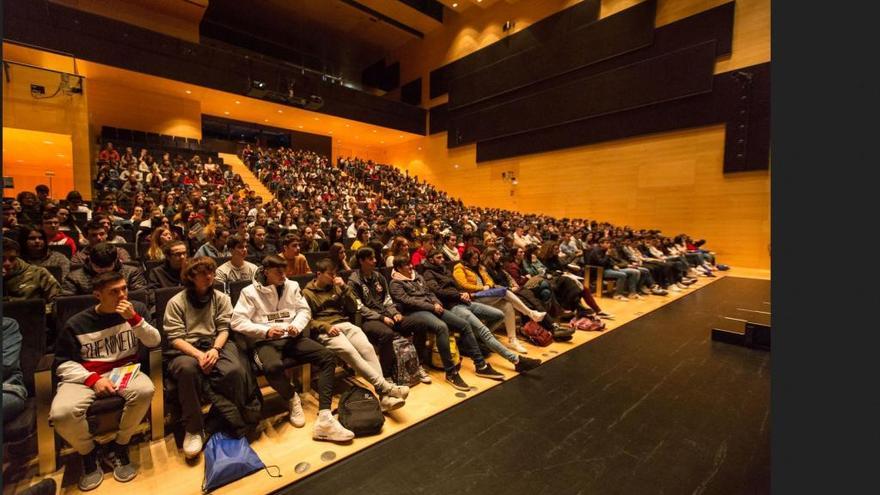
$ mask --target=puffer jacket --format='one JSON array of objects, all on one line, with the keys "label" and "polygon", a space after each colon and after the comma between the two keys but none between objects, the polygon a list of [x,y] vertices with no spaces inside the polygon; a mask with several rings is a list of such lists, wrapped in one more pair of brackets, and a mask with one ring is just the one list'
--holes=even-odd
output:
[{"label": "puffer jacket", "polygon": [[459,263],[454,266],[453,275],[455,282],[459,288],[470,293],[477,292],[483,290],[485,286],[494,287],[495,283],[492,278],[488,273],[483,265],[479,265],[479,274],[472,268],[467,266],[462,263]]},{"label": "puffer jacket", "polygon": [[51,313],[54,306],[54,301],[61,293],[61,288],[56,280],[45,268],[29,264],[19,257],[8,272],[3,278],[3,301],[34,299],[41,299],[45,301],[47,314]]},{"label": "puffer jacket", "polygon": [[260,267],[255,276],[252,284],[243,289],[232,313],[231,324],[232,330],[243,334],[251,345],[262,340],[266,340],[271,324],[292,325],[308,336],[308,332],[304,332],[307,328],[311,319],[311,310],[297,282],[289,279],[285,281],[283,290],[280,297],[275,286],[267,284],[264,271]]},{"label": "puffer jacket", "polygon": [[[93,290],[92,280],[97,276],[90,261],[79,268],[72,270],[64,280],[61,289],[62,295],[78,295],[91,294]],[[129,292],[148,288],[147,282],[141,270],[135,267],[123,264],[117,261],[114,270],[120,272],[126,280]]]},{"label": "puffer jacket", "polygon": [[445,265],[437,265],[427,262],[423,264],[424,270],[423,274],[425,282],[429,290],[434,293],[437,297],[447,309],[462,303],[461,296],[461,289],[459,289],[454,279],[446,270]]},{"label": "puffer jacket", "polygon": [[408,314],[418,311],[426,311],[433,312],[434,308],[434,304],[442,304],[441,300],[430,290],[424,278],[413,270],[412,277],[408,278],[396,271],[393,271],[390,287],[391,296],[401,313]]},{"label": "puffer jacket", "polygon": [[303,291],[303,295],[311,310],[312,317],[309,328],[316,337],[318,333],[326,333],[334,324],[352,321],[358,309],[358,301],[350,286],[332,284],[322,289],[318,287],[317,280],[313,279],[308,283]]}]

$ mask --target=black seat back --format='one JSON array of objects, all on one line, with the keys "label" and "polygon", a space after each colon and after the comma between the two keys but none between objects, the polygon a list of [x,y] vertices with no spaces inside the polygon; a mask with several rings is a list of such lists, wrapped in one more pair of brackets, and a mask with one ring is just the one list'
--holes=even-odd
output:
[{"label": "black seat back", "polygon": [[72,248],[68,245],[53,245],[47,246],[50,250],[58,252],[64,255],[66,258],[71,259],[72,257]]},{"label": "black seat back", "polygon": [[60,284],[63,282],[62,277],[62,267],[55,265],[51,265],[49,266],[44,266],[49,272],[58,282]]},{"label": "black seat back", "polygon": [[317,251],[315,252],[311,252],[303,253],[311,269],[314,270],[315,264],[321,259],[329,257],[329,251]]},{"label": "black seat back", "polygon": [[242,290],[247,286],[251,285],[252,281],[250,280],[240,280],[228,283],[228,292],[230,296],[232,305],[235,306],[240,296]]},{"label": "black seat back", "polygon": [[22,338],[20,361],[24,382],[30,396],[34,395],[34,377],[40,358],[45,354],[47,345],[47,334],[45,308],[45,302],[41,299],[23,300],[5,302],[3,306],[3,316],[13,319],[19,324],[19,328]]},{"label": "black seat back", "polygon": [[172,298],[184,289],[181,285],[177,287],[159,288],[154,291],[156,306],[156,326],[162,333],[163,343],[165,342],[165,338],[163,328],[164,320],[164,316],[167,305],[171,298]]}]

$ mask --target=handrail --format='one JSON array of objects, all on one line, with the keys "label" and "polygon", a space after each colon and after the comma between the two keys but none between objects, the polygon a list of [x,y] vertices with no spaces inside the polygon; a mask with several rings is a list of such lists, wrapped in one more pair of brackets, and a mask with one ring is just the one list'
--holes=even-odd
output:
[{"label": "handrail", "polygon": [[[29,48],[36,49],[47,52],[71,57],[73,64],[73,75],[79,76],[76,60],[76,56],[72,53],[28,43],[8,38],[3,38],[4,42]],[[44,69],[65,74],[66,72],[49,69]],[[36,67],[28,64],[17,62],[13,62],[22,65],[27,65],[34,67]]]}]

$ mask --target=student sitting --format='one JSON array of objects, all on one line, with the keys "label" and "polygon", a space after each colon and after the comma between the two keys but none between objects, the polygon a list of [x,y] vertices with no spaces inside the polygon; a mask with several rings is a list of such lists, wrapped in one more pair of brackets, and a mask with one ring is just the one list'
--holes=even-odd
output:
[{"label": "student sitting", "polygon": [[21,257],[30,264],[46,268],[51,267],[58,267],[61,272],[61,281],[65,278],[70,270],[70,260],[62,254],[56,251],[49,250],[44,231],[40,229],[26,227],[21,230],[20,245],[24,247]]},{"label": "student sitting", "polygon": [[3,301],[34,299],[42,299],[46,304],[46,313],[51,315],[55,299],[61,294],[61,289],[57,281],[45,268],[29,264],[19,257],[21,251],[18,242],[8,238],[3,238]]},{"label": "student sitting", "polygon": [[285,273],[288,278],[306,274],[312,271],[306,258],[300,251],[300,246],[301,242],[300,237],[296,234],[287,234],[284,238],[282,256],[286,261],[287,265]]},{"label": "student sitting", "polygon": [[108,378],[113,368],[136,363],[139,344],[153,347],[160,344],[160,333],[140,315],[149,313],[143,303],[127,301],[128,288],[125,277],[120,272],[111,271],[97,274],[90,284],[99,305],[80,312],[67,321],[57,340],[56,351],[57,372],[60,382],[51,407],[49,418],[58,434],[82,456],[83,469],[78,484],[79,490],[86,491],[98,487],[103,480],[103,472],[99,464],[99,454],[87,423],[86,412],[96,398],[118,395],[126,399],[116,437],[101,459],[113,470],[114,479],[121,482],[128,482],[138,474],[138,467],[129,461],[128,444],[150,405],[154,390],[152,382],[146,373],[140,372],[120,390]]},{"label": "student sitting", "polygon": [[234,309],[232,319],[232,329],[243,334],[255,350],[258,359],[269,383],[289,405],[289,420],[296,427],[304,427],[305,417],[300,399],[286,374],[282,364],[282,358],[292,358],[315,367],[318,378],[319,410],[313,433],[314,439],[346,442],[353,438],[355,434],[341,426],[331,413],[331,405],[336,358],[334,353],[310,337],[307,329],[311,316],[311,311],[296,282],[286,278],[284,271],[287,262],[279,256],[271,255],[264,258],[261,267],[256,274],[251,285],[243,289]]},{"label": "student sitting", "polygon": [[216,274],[216,280],[224,284],[237,281],[246,280],[252,280],[258,268],[255,264],[244,260],[248,254],[248,243],[244,237],[237,236],[233,236],[228,239],[227,246],[228,250],[231,254],[231,259],[218,267]]},{"label": "student sitting", "polygon": [[[504,320],[505,316],[503,311],[475,301],[468,292],[459,288],[454,279],[446,270],[443,253],[438,250],[434,250],[429,254],[428,261],[424,264],[425,270],[424,275],[427,286],[444,304],[454,314],[469,323],[475,335],[493,351],[497,352],[504,358],[512,363],[518,372],[527,371],[536,367],[542,362],[538,359],[533,359],[513,353],[500,343],[492,333],[487,324],[493,325]],[[490,368],[490,374],[481,374],[481,370],[477,368],[477,375],[495,379],[503,379],[503,375]]]},{"label": "student sitting", "polygon": [[[236,436],[241,436],[253,430],[261,418],[261,402],[256,381],[237,347],[228,339],[232,308],[229,296],[214,289],[216,263],[209,256],[188,261],[181,275],[185,289],[170,300],[165,311],[163,328],[167,339],[165,357],[168,362],[168,372],[177,385],[185,431],[183,443],[184,454],[189,458],[196,457],[203,448],[205,428],[201,410],[201,391],[205,392],[215,414],[222,417],[227,429]],[[209,382],[203,387],[203,379]]]},{"label": "student sitting", "polygon": [[208,229],[207,236],[208,240],[197,250],[193,257],[196,258],[204,257],[219,258],[230,256],[229,250],[227,246],[227,242],[230,236],[230,232],[228,228],[218,226],[213,229]]},{"label": "student sitting", "polygon": [[348,321],[358,309],[358,302],[354,293],[337,274],[335,264],[326,257],[315,264],[316,278],[309,282],[303,292],[312,312],[310,328],[320,342],[329,348],[372,384],[380,399],[380,403],[384,411],[390,411],[404,406],[410,389],[406,386],[395,385],[384,378],[378,358],[373,347],[362,330]]},{"label": "student sitting", "polygon": [[142,272],[139,268],[123,264],[117,259],[117,248],[111,244],[105,242],[91,247],[88,261],[82,266],[71,271],[62,283],[62,295],[83,295],[92,293],[92,279],[100,273],[115,271],[121,273],[125,279],[129,290],[139,290],[147,288],[148,284]]},{"label": "student sitting", "polygon": [[[71,259],[71,264],[74,268],[78,265],[82,265],[86,263],[93,247],[103,242],[107,242],[108,232],[104,225],[97,219],[89,222],[86,227],[86,237],[88,245],[75,253]],[[127,250],[117,246],[117,259],[123,263],[130,260],[130,256]]]},{"label": "student sitting", "polygon": [[181,273],[187,259],[187,251],[186,242],[179,240],[174,240],[163,245],[164,264],[154,268],[148,275],[150,287],[156,289],[161,288],[174,287],[182,285],[181,278]]},{"label": "student sitting", "polygon": [[456,264],[453,270],[453,277],[458,288],[470,294],[472,298],[482,304],[486,304],[501,310],[504,314],[504,322],[510,347],[521,353],[528,352],[519,342],[516,336],[516,318],[514,310],[537,322],[543,320],[547,313],[529,309],[514,292],[509,290],[504,291],[504,295],[500,297],[478,297],[474,295],[481,291],[490,289],[496,286],[494,282],[484,266],[480,265],[479,255],[476,250],[466,251],[461,262]]}]

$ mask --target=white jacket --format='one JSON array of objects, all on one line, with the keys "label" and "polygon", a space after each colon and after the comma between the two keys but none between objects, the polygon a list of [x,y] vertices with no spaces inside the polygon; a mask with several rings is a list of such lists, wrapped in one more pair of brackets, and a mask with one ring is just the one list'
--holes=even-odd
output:
[{"label": "white jacket", "polygon": [[266,339],[271,324],[285,325],[291,324],[301,332],[306,328],[311,318],[311,311],[308,304],[303,295],[297,282],[290,280],[285,281],[284,289],[280,298],[275,286],[265,285],[265,277],[262,268],[255,275],[253,283],[243,289],[233,311],[231,322],[232,330],[242,333],[252,344]]}]

